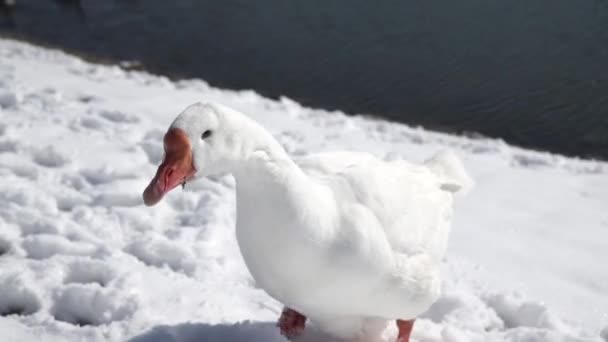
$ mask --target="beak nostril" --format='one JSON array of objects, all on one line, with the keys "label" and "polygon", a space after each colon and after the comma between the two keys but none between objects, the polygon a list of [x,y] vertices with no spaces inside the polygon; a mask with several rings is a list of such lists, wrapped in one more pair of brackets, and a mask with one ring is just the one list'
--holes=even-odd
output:
[{"label": "beak nostril", "polygon": [[166,173],[165,178],[165,186],[169,186],[169,183],[175,170],[172,166],[171,169],[170,167]]}]

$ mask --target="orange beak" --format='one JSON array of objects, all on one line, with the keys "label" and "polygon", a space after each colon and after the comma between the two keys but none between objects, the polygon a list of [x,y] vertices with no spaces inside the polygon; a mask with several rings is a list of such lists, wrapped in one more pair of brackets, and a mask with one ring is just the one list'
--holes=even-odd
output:
[{"label": "orange beak", "polygon": [[164,137],[164,145],[165,155],[163,161],[159,167],[155,176],[143,193],[143,197],[144,203],[148,206],[152,206],[158,203],[165,194],[179,185],[184,183],[193,177],[196,171],[193,165],[193,161],[191,145],[189,139],[184,131],[178,128],[173,128],[168,130]]}]

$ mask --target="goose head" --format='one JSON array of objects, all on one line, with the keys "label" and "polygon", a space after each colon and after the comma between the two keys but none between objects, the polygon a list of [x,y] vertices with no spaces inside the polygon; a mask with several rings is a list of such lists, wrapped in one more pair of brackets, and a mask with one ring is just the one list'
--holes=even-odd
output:
[{"label": "goose head", "polygon": [[195,178],[219,174],[229,173],[237,161],[245,158],[244,152],[248,150],[246,140],[238,137],[243,135],[238,113],[216,105],[196,103],[190,106],[180,113],[170,126],[163,139],[164,151],[164,157],[154,177],[143,193],[144,203],[149,206],[155,205],[171,190]]}]

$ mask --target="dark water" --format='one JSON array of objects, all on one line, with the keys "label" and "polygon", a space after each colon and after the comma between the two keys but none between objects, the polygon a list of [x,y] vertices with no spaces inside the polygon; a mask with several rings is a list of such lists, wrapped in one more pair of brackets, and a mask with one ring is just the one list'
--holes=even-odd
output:
[{"label": "dark water", "polygon": [[514,144],[573,155],[608,159],[608,0],[463,0],[457,1],[413,0],[378,1],[366,0],[318,1],[252,0],[140,0],[19,0],[13,10],[4,9],[0,18],[0,34],[15,36],[110,60],[137,60],[153,72],[188,78],[199,77],[216,86],[238,89],[252,89],[271,97],[284,95],[310,106],[378,115],[398,121],[453,132],[478,132],[488,136],[500,137]]}]

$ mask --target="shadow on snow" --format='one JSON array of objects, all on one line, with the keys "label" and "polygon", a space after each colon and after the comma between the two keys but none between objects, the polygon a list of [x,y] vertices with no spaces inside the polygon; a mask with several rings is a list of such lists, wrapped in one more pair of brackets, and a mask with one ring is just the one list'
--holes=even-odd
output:
[{"label": "shadow on snow", "polygon": [[[223,342],[227,341],[234,342],[287,342],[288,340],[280,335],[275,323],[267,322],[241,322],[243,323],[225,324],[186,323],[170,326],[163,325],[154,327],[146,332],[132,338],[127,342]],[[308,329],[303,335],[294,340],[297,342],[333,342],[334,340],[313,329]]]}]

